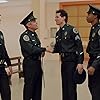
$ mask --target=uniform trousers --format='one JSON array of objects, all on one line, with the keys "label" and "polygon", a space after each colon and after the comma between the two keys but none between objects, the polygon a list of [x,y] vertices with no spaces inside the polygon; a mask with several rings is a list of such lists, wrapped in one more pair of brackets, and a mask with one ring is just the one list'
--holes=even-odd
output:
[{"label": "uniform trousers", "polygon": [[[90,92],[92,96],[92,100],[100,100],[100,65],[96,67],[99,67],[97,68],[96,69],[93,76],[88,75],[88,85]],[[90,59],[88,63],[88,67],[91,66],[91,65],[93,62],[95,58],[90,58]]]},{"label": "uniform trousers", "polygon": [[76,85],[73,80],[74,80],[73,77],[74,73],[76,69],[76,63],[71,61],[66,62],[68,61],[62,61],[61,68],[62,83],[62,100],[77,100],[77,96]]},{"label": "uniform trousers", "polygon": [[23,67],[24,81],[23,97],[23,100],[41,100],[41,96],[42,86],[42,74],[41,61],[39,60],[28,59],[24,59],[23,63]]},{"label": "uniform trousers", "polygon": [[4,100],[11,100],[11,93],[9,84],[9,80],[7,74],[5,70],[4,65],[0,65],[0,87],[1,99]]}]

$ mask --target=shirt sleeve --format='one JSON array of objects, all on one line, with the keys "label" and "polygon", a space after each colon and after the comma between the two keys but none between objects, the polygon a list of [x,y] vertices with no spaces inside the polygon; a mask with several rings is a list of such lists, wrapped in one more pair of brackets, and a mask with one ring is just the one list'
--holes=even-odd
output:
[{"label": "shirt sleeve", "polygon": [[1,47],[0,45],[2,55],[2,59],[4,59],[4,60],[7,64],[7,66],[11,66],[11,62],[6,49],[5,46],[3,33],[0,31],[0,43]]},{"label": "shirt sleeve", "polygon": [[74,37],[76,46],[76,53],[78,57],[78,64],[83,64],[84,59],[84,55],[82,43],[81,38],[79,34],[79,33],[76,28],[73,28]]},{"label": "shirt sleeve", "polygon": [[[95,52],[98,52],[96,56],[96,58],[93,62],[92,65],[96,70],[100,65],[100,35],[98,31],[98,48],[94,49],[97,51]],[[100,30],[99,29],[99,31],[100,31]]]},{"label": "shirt sleeve", "polygon": [[30,39],[27,35],[25,38],[27,38],[25,41],[24,36],[26,35],[22,36],[21,37],[20,39],[21,49],[22,47],[25,51],[25,53],[26,51],[28,55],[37,54],[41,54],[44,50],[45,52],[44,48],[41,47],[37,45],[33,44],[32,43],[30,40]]},{"label": "shirt sleeve", "polygon": [[2,44],[3,54],[4,60],[6,61],[7,65],[7,66],[11,66],[11,62],[6,49],[4,44],[3,46]]}]

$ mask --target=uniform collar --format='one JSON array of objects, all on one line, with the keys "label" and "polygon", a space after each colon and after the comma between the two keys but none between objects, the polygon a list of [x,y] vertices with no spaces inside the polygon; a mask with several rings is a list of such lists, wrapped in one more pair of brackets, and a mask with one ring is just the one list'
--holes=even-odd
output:
[{"label": "uniform collar", "polygon": [[92,27],[93,30],[96,26],[100,25],[99,21],[98,23],[94,24]]},{"label": "uniform collar", "polygon": [[66,26],[70,26],[68,24],[64,24],[64,26],[59,28],[64,31],[66,27]]}]

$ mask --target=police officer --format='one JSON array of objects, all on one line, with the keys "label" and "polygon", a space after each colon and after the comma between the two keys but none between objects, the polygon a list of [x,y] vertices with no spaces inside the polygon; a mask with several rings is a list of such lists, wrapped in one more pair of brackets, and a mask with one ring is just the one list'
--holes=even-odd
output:
[{"label": "police officer", "polygon": [[[1,99],[4,100],[11,100],[11,92],[9,84],[9,78],[8,75],[9,77],[12,73],[11,63],[8,55],[5,47],[4,41],[4,37],[2,32],[0,30],[0,87]],[[5,61],[7,65],[6,71],[5,68]]]},{"label": "police officer", "polygon": [[41,47],[41,44],[39,39],[35,31],[39,28],[38,27],[37,24],[36,19],[33,15],[33,10],[28,16],[24,18],[22,22],[20,24],[24,25],[26,28],[25,32],[22,33],[20,37],[20,41],[21,51],[24,58],[23,62],[23,66],[24,80],[24,87],[23,100],[41,100],[41,96],[42,84],[42,75],[41,60],[41,56],[44,56],[44,52],[46,51],[46,48]]},{"label": "police officer", "polygon": [[88,72],[88,84],[90,92],[92,96],[92,100],[100,100],[100,25],[99,21],[100,17],[100,9],[94,7],[90,5],[88,6],[90,7],[87,13],[88,14],[87,19],[86,17],[88,23],[91,23],[92,26],[91,27],[90,33],[89,40],[87,48],[87,50],[86,50],[89,55],[90,58],[88,62],[88,68],[87,66]]},{"label": "police officer", "polygon": [[78,70],[78,73],[81,74],[82,74],[83,69],[83,65],[82,67],[84,57],[83,48],[81,40],[79,33],[76,28],[68,24],[67,23],[68,19],[68,15],[67,12],[61,9],[59,10],[58,11],[57,9],[55,18],[56,24],[60,27],[56,34],[56,42],[54,46],[53,51],[49,46],[47,49],[48,52],[56,53],[60,53],[59,54],[61,58],[61,68],[62,84],[62,92],[63,92],[62,94],[63,100],[77,100],[76,84],[75,83],[73,78],[74,74],[75,71]]}]

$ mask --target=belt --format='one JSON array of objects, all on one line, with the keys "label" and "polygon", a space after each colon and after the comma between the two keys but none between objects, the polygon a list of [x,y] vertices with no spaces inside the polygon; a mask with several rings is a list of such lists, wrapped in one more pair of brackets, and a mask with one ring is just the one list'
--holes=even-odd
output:
[{"label": "belt", "polygon": [[30,59],[37,60],[41,60],[41,59],[40,55],[39,57],[33,56],[34,57],[31,56],[29,57],[24,58],[26,59]]},{"label": "belt", "polygon": [[75,55],[77,54],[74,52],[66,52],[68,53],[63,53],[59,54],[61,55],[61,57],[71,56],[72,54]]},{"label": "belt", "polygon": [[96,58],[97,56],[98,55],[93,55],[89,54],[89,57],[92,58]]}]

